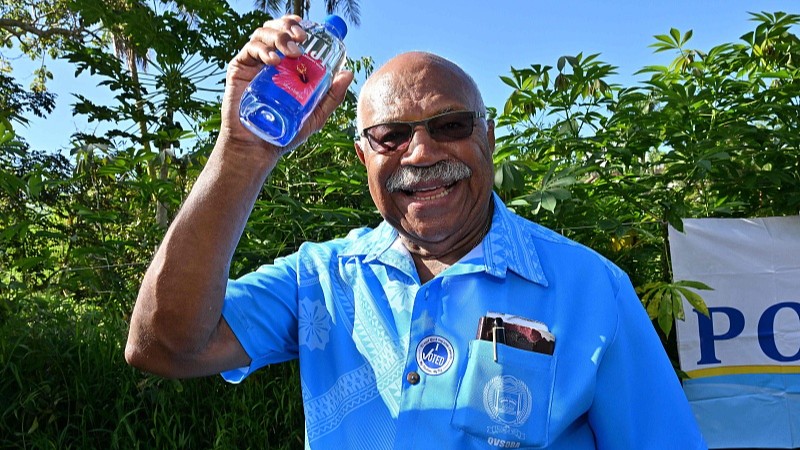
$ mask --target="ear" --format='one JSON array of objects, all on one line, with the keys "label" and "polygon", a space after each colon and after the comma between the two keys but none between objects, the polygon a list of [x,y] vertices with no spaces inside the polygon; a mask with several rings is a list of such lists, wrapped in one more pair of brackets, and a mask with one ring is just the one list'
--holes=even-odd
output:
[{"label": "ear", "polygon": [[366,165],[365,160],[365,156],[363,151],[361,147],[361,140],[354,142],[354,146],[355,148],[360,161],[362,162],[362,164]]}]

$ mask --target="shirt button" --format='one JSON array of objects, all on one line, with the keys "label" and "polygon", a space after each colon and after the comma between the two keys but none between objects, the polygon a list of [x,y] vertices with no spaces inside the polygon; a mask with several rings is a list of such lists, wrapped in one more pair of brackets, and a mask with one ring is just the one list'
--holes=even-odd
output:
[{"label": "shirt button", "polygon": [[407,374],[407,380],[411,385],[415,385],[420,381],[420,377],[418,373],[416,371],[412,371]]}]

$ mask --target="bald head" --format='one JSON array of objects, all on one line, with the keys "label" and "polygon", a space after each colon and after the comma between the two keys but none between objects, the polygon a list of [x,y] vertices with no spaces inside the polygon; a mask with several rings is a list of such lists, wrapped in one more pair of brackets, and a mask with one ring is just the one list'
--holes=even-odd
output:
[{"label": "bald head", "polygon": [[[403,114],[409,113],[404,105],[414,104],[438,93],[460,99],[464,106],[472,110],[484,112],[485,108],[481,95],[474,80],[456,64],[440,56],[425,52],[407,52],[394,57],[372,74],[361,89],[357,111],[357,123],[359,131],[367,126],[392,120],[404,120]],[[365,123],[368,117],[370,123]]]}]

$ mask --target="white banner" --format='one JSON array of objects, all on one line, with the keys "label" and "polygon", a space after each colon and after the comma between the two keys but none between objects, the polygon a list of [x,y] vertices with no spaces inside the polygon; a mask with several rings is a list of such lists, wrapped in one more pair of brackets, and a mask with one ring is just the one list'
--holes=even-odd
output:
[{"label": "white banner", "polygon": [[705,301],[709,309],[710,318],[698,312],[684,300],[686,320],[676,322],[676,328],[681,369],[693,378],[683,384],[710,448],[735,447],[759,447],[792,448],[800,445],[800,311],[800,216],[752,219],[684,219],[684,234],[670,228],[669,234],[674,280],[700,281],[712,287],[713,291],[696,291]]}]

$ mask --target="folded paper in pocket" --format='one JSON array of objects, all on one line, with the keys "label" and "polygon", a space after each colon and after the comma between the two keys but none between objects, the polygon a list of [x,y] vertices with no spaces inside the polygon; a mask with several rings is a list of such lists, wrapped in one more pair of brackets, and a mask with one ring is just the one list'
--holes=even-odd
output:
[{"label": "folded paper in pocket", "polygon": [[[480,318],[476,338],[480,340],[491,341],[524,350],[551,355],[553,354],[555,345],[555,337],[547,329],[546,325],[532,320],[500,313],[488,312],[486,316]],[[494,341],[494,329],[501,326],[504,331],[504,339]]]}]

